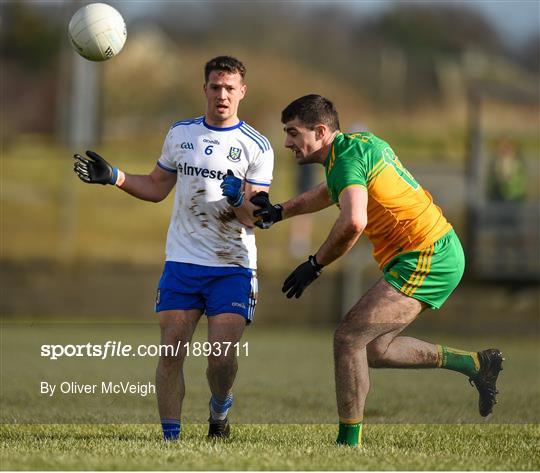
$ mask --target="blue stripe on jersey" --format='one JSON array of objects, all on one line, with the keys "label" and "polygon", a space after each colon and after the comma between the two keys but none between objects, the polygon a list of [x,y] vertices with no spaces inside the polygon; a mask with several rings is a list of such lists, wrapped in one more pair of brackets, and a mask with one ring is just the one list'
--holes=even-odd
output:
[{"label": "blue stripe on jersey", "polygon": [[202,122],[205,127],[213,131],[219,131],[221,132],[226,131],[230,131],[240,127],[245,123],[242,120],[238,123],[233,126],[229,127],[216,127],[209,125],[203,117],[203,121]]},{"label": "blue stripe on jersey", "polygon": [[245,124],[245,126],[241,127],[251,136],[252,136],[254,140],[256,140],[261,143],[262,147],[265,151],[270,149],[270,144],[266,139],[266,138],[251,127],[249,125]]},{"label": "blue stripe on jersey", "polygon": [[172,129],[180,125],[184,125],[199,124],[203,122],[204,117],[202,116],[194,119],[184,120],[179,121],[174,123],[171,127],[171,129]]},{"label": "blue stripe on jersey", "polygon": [[157,163],[158,167],[159,167],[165,170],[166,171],[174,173],[177,173],[177,169],[170,168],[164,165],[158,161]]},{"label": "blue stripe on jersey", "polygon": [[253,184],[263,186],[270,186],[270,183],[264,183],[251,180],[247,179],[245,179],[245,181],[251,184]]},{"label": "blue stripe on jersey", "polygon": [[256,136],[260,137],[263,141],[268,147],[269,150],[271,147],[271,145],[267,138],[260,133],[255,129],[249,125],[250,124],[245,123],[246,128],[253,132]]},{"label": "blue stripe on jersey", "polygon": [[246,128],[244,127],[240,127],[240,131],[247,136],[253,140],[258,145],[262,152],[266,151],[268,149],[263,141],[259,138],[258,138],[251,132]]}]

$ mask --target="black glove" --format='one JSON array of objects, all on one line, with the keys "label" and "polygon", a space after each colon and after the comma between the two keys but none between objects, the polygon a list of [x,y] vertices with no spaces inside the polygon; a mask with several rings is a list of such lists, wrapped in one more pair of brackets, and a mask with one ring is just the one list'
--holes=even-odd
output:
[{"label": "black glove", "polygon": [[87,183],[97,183],[105,185],[110,184],[115,185],[118,175],[118,169],[112,166],[98,154],[92,151],[86,151],[86,158],[76,153],[73,157],[75,160],[74,171],[81,180]]},{"label": "black glove", "polygon": [[282,205],[278,204],[272,205],[269,199],[269,193],[262,191],[254,195],[250,200],[251,203],[261,208],[254,211],[253,214],[256,217],[261,217],[261,219],[255,222],[256,226],[262,229],[268,229],[275,223],[283,219],[282,214],[283,209]]},{"label": "black glove", "polygon": [[297,267],[288,277],[285,281],[282,288],[282,293],[287,293],[286,295],[289,299],[293,297],[299,298],[302,294],[306,287],[310,285],[313,281],[319,277],[322,271],[323,266],[317,263],[315,256],[309,256],[308,260]]}]

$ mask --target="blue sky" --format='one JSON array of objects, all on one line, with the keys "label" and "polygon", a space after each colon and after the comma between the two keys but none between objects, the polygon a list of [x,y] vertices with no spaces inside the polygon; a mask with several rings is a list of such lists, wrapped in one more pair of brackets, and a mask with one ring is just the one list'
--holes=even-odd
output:
[{"label": "blue sky", "polygon": [[488,18],[497,27],[498,31],[512,42],[520,42],[529,38],[540,30],[540,2],[535,0],[529,1],[480,1],[470,2]]}]

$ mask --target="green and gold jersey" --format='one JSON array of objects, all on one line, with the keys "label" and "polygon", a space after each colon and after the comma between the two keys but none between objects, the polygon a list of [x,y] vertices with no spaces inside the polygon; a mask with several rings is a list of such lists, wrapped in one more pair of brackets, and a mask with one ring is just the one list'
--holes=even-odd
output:
[{"label": "green and gold jersey", "polygon": [[389,144],[370,133],[358,133],[348,134],[340,133],[336,137],[325,163],[327,185],[331,199],[338,204],[341,192],[349,186],[358,185],[365,187],[368,193],[367,224],[364,232],[373,244],[373,256],[381,268],[393,257],[404,252],[422,249],[432,244],[445,234],[452,228],[443,215],[441,209],[433,203],[431,195],[420,186],[413,177],[403,166]]}]

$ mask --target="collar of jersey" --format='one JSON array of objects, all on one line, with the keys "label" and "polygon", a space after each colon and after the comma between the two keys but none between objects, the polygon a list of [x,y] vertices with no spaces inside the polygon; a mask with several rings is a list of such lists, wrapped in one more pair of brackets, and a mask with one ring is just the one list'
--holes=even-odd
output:
[{"label": "collar of jersey", "polygon": [[207,128],[213,131],[229,131],[240,127],[244,122],[245,121],[241,120],[236,125],[229,127],[216,127],[209,125],[206,121],[204,117],[203,120],[203,125]]},{"label": "collar of jersey", "polygon": [[323,165],[326,169],[328,165],[329,164],[332,153],[332,149],[333,150],[337,140],[345,135],[341,132],[339,133],[338,133],[334,139],[334,140],[326,158],[323,164]]}]

